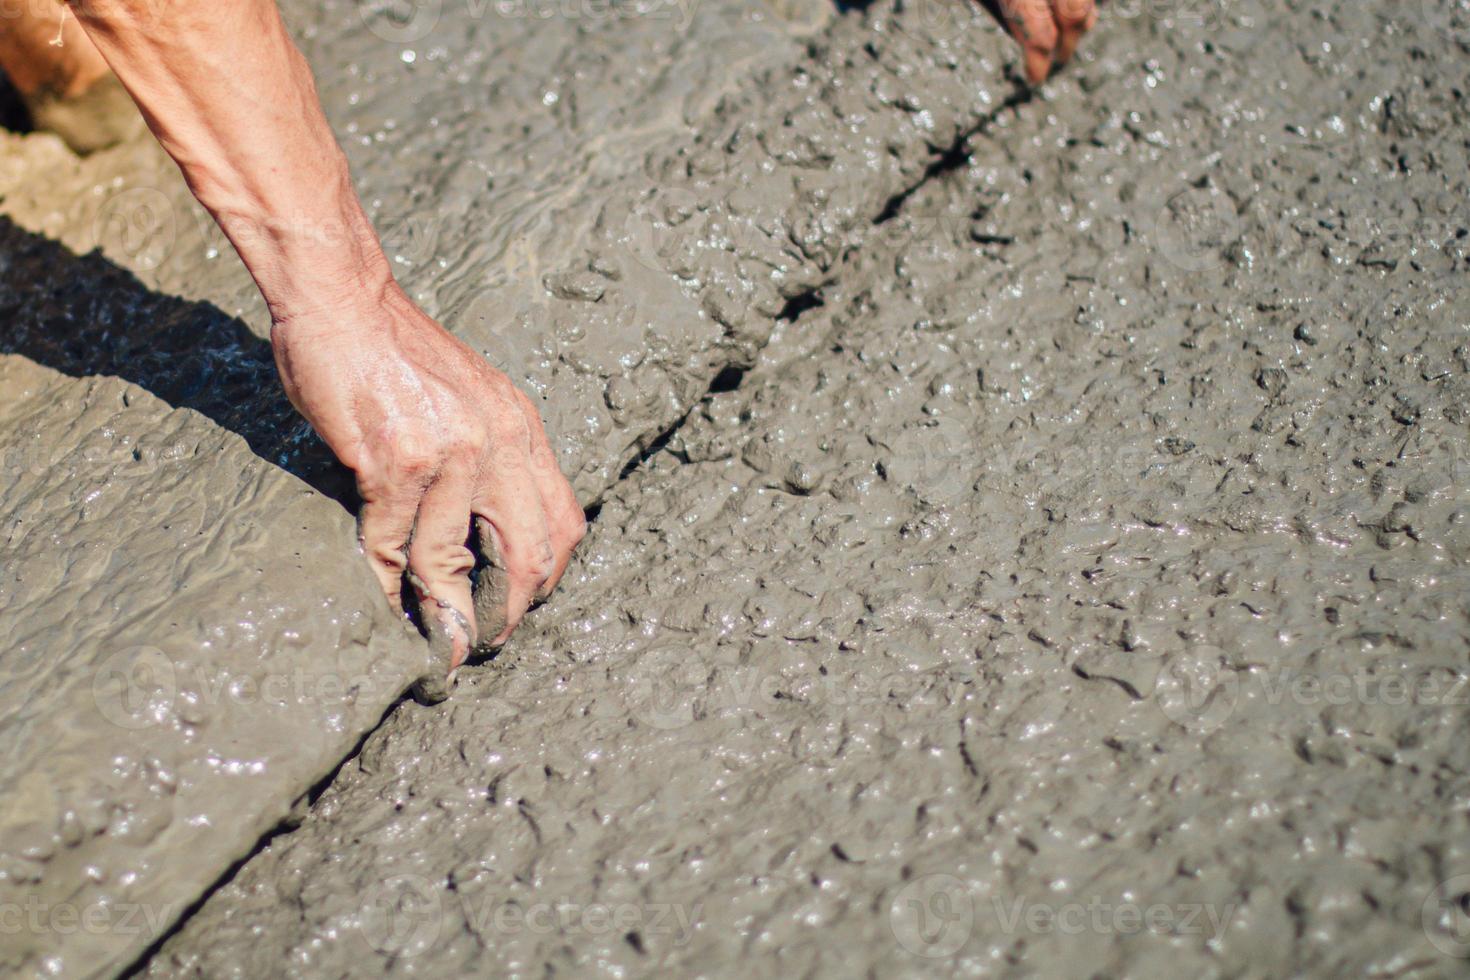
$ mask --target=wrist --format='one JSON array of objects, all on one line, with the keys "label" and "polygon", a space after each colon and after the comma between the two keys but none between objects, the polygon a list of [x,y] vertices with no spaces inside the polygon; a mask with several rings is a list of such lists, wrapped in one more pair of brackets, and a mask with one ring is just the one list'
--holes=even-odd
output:
[{"label": "wrist", "polygon": [[386,295],[397,287],[372,226],[353,195],[344,200],[310,207],[290,208],[252,206],[221,209],[215,217],[247,267],[260,290],[275,323],[307,319],[381,303]]},{"label": "wrist", "polygon": [[255,280],[276,322],[299,319],[374,300],[394,285],[390,267],[353,187],[345,158],[334,142],[327,142],[330,152],[284,169],[259,161],[244,162],[221,155],[203,155],[182,166],[192,190],[216,220]]},{"label": "wrist", "polygon": [[274,240],[262,260],[245,260],[267,304],[273,324],[282,325],[306,321],[337,319],[346,325],[372,321],[356,314],[380,311],[398,287],[376,242],[363,247],[356,245]]}]

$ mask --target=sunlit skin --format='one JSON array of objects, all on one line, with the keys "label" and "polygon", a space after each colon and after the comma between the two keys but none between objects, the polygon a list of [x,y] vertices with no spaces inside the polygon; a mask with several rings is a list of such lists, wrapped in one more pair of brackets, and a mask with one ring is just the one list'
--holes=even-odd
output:
[{"label": "sunlit skin", "polygon": [[[456,668],[481,639],[502,644],[534,602],[554,589],[585,532],[585,517],[555,459],[536,407],[508,378],[416,307],[398,285],[352,186],[347,163],[325,120],[310,71],[288,36],[273,0],[205,4],[174,0],[76,0],[67,7],[25,3],[0,33],[0,63],[24,93],[42,85],[63,95],[82,90],[110,67],[139,106],[150,129],[180,168],[192,192],[221,225],[260,289],[272,317],[271,342],[284,388],[293,403],[358,480],[361,547],[396,609],[406,573],[431,626],[449,635]],[[1081,36],[1097,20],[1093,0],[998,0],[1004,21],[1022,46],[1027,76],[1035,84],[1071,57]],[[508,580],[506,607],[494,623],[475,623],[469,574],[475,561],[467,542],[478,518]]]},{"label": "sunlit skin", "polygon": [[1070,61],[1083,35],[1093,27],[1097,20],[1096,0],[997,0],[996,6],[1009,31],[1022,47],[1026,77],[1033,84],[1040,84],[1046,80],[1054,68]]},{"label": "sunlit skin", "polygon": [[63,96],[77,96],[107,74],[109,68],[76,18],[59,2],[31,2],[27,1],[13,12],[8,9],[0,11],[0,62],[13,85],[22,92],[31,93],[47,90]]}]

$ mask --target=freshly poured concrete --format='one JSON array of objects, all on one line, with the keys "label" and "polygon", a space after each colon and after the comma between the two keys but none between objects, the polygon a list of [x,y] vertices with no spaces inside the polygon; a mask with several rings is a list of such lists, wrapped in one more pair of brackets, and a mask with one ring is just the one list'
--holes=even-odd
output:
[{"label": "freshly poured concrete", "polygon": [[[713,394],[636,474],[613,487],[562,593],[443,706],[401,705],[291,831],[249,861],[147,964],[155,976],[757,972],[1453,975],[1463,966],[1467,758],[1466,395],[1465,34],[1447,7],[1367,3],[1322,10],[1228,2],[1154,21],[1121,4],[1108,14],[1080,64],[1037,99],[1007,109],[1009,50],[995,33],[935,5],[844,16],[802,53],[789,30],[722,6],[694,12],[753,44],[699,44],[637,24],[610,31],[563,17],[492,30],[465,10],[441,9],[441,41],[370,42],[351,6],[299,27],[318,66],[346,60],[322,88],[380,222],[434,219],[403,232],[404,281],[449,324],[546,396],[551,428],[586,500],[598,496],[635,452],[683,416],[723,365],[756,363],[737,390]],[[88,272],[50,268],[45,243],[0,227],[27,265],[6,312],[31,354],[83,374],[90,351],[63,340],[110,317],[178,339],[200,322],[223,384],[247,387],[263,368],[259,348],[212,307],[161,300],[91,259],[122,299],[83,300]],[[141,271],[150,283],[261,323],[236,272],[186,251]],[[315,482],[325,473],[280,426],[252,424],[161,360],[150,378]],[[725,57],[724,98],[683,100],[699,53]],[[936,151],[983,121],[962,167],[925,178]],[[24,225],[71,240],[80,219],[51,228],[12,190],[4,206]],[[218,838],[187,855],[220,866],[243,851]],[[305,598],[351,595],[334,579]],[[608,133],[592,103],[621,112]]]},{"label": "freshly poured concrete", "polygon": [[996,115],[957,169],[929,180],[825,272],[824,305],[783,326],[736,390],[712,394],[659,453],[609,494],[558,601],[534,614],[514,648],[463,679],[453,702],[398,710],[324,793],[300,828],[257,855],[150,962],[151,975],[752,975],[1452,976],[1463,973],[1470,752],[1470,582],[1464,461],[1470,448],[1470,293],[1466,276],[1465,35],[1386,1],[1316,10],[1223,3],[1218,19],[1106,20],[1081,64],[1039,100]]},{"label": "freshly poured concrete", "polygon": [[0,458],[5,461],[0,513],[0,623],[3,693],[0,825],[0,971],[76,976],[123,963],[155,941],[228,864],[288,815],[292,802],[350,751],[427,662],[422,645],[378,600],[374,577],[352,558],[354,526],[340,506],[251,454],[241,438],[116,378],[72,379],[13,354],[0,357]]},{"label": "freshly poured concrete", "polygon": [[[27,641],[4,652],[6,669],[30,675],[42,664],[68,664],[65,708],[13,685],[30,746],[68,745],[66,753],[30,753],[17,761],[14,812],[26,831],[5,836],[4,909],[43,910],[1,945],[7,969],[78,976],[124,968],[340,759],[406,685],[433,666],[364,580],[346,511],[315,494],[311,520],[281,519],[214,485],[219,466],[309,492],[270,461],[331,495],[344,495],[345,479],[278,393],[254,289],[156,148],[140,141],[78,161],[47,135],[4,139],[0,347],[73,375],[40,410],[19,386],[2,396],[47,453],[100,431],[113,452],[89,458],[90,470],[27,466],[39,483],[4,486],[4,511],[45,530],[3,554],[12,589],[4,609]],[[885,54],[869,53],[870,26],[845,21],[805,56],[797,43],[830,15],[824,8],[770,10],[732,5],[705,8],[672,26],[641,14],[615,31],[562,19],[493,32],[475,7],[451,12],[416,49],[355,5],[287,16],[324,72],[322,92],[404,280],[427,307],[538,394],[582,497],[595,500],[635,454],[687,413],[726,364],[750,362],[791,299],[814,287],[890,198],[918,180],[937,151],[984,114],[992,98],[957,78],[941,46],[896,38]],[[74,419],[77,400],[101,385],[137,393],[100,375],[116,374],[185,409],[187,451],[169,449],[168,481],[79,528],[75,492],[127,487],[136,461],[125,450],[152,438],[157,413]],[[143,737],[76,710],[74,693],[119,677],[115,700],[182,673],[238,708],[216,726],[172,719],[173,687]],[[308,671],[309,704],[280,725],[231,684],[270,688],[286,681],[292,643],[335,679],[368,660],[372,692],[324,691]],[[39,577],[31,566],[119,536],[127,539],[108,603],[89,618],[76,614],[81,571]],[[190,599],[188,629],[138,616],[156,596],[194,589],[203,564],[218,588],[265,573],[282,591],[242,600],[212,591]],[[258,538],[257,551],[277,560],[312,550],[301,578],[283,578],[227,536],[191,541],[208,559],[182,548],[163,516],[184,509],[196,520]],[[115,779],[155,764],[186,771],[175,794],[118,797]],[[883,81],[910,71],[933,79],[931,113],[892,100]],[[128,843],[128,824],[73,827],[83,807],[152,827],[188,828]],[[995,74],[972,51],[1002,45],[994,34],[975,33],[966,45],[974,78]],[[22,628],[39,606],[61,616],[54,628],[31,633]],[[342,638],[342,615],[363,625],[367,654]],[[79,934],[67,916],[101,915]],[[658,72],[627,69],[658,53]],[[769,98],[739,90],[753,76]],[[119,760],[118,743],[143,754]]]}]

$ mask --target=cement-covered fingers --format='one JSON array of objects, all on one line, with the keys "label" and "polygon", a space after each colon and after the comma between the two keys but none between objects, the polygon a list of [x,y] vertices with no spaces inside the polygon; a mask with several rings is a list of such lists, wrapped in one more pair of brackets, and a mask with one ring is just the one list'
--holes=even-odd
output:
[{"label": "cement-covered fingers", "polygon": [[[493,645],[505,642],[532,602],[555,587],[585,529],[584,515],[552,454],[537,410],[506,376],[420,311],[394,287],[384,299],[326,322],[277,323],[272,337],[286,391],[343,463],[353,470],[363,502],[360,518],[361,545],[390,602],[399,609],[405,574],[438,646],[446,651],[446,670],[459,666],[483,637]],[[474,530],[490,559],[493,604],[474,601],[471,580],[476,558],[468,543]]]},{"label": "cement-covered fingers", "polygon": [[1045,80],[1053,67],[1068,63],[1083,35],[1095,25],[1097,19],[1096,0],[997,0],[998,10],[1008,29],[1023,48],[1026,74],[1031,83],[1036,84]]}]

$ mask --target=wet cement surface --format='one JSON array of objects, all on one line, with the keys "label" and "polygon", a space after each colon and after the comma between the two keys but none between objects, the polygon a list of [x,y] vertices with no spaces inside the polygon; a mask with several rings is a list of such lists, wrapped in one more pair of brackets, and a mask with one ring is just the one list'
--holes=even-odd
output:
[{"label": "wet cement surface", "polygon": [[[348,754],[415,677],[432,668],[421,642],[393,619],[360,562],[349,512],[288,474],[341,494],[344,478],[281,396],[263,334],[268,326],[245,271],[190,199],[171,163],[146,139],[78,160],[49,135],[0,135],[0,347],[66,373],[70,379],[8,356],[0,407],[7,415],[5,483],[0,488],[3,654],[8,799],[0,842],[0,963],[6,973],[84,976],[124,969]],[[669,90],[702,78],[706,98],[720,94],[719,78],[795,54],[795,37],[814,31],[747,4],[602,13],[591,23],[511,14],[483,6],[446,11],[428,35],[407,39],[355,4],[286,11],[312,58],[329,60],[321,89],[402,277],[423,302],[525,381],[527,369],[500,359],[495,332],[515,317],[488,294],[512,283],[539,303],[558,302],[536,276],[501,265],[538,262],[532,232],[556,250],[552,228],[576,231],[551,205],[592,217],[591,198],[571,176],[596,163],[611,175],[683,125]],[[622,452],[668,420],[627,418],[616,441],[562,440],[566,453]],[[550,379],[570,419],[604,411],[601,385],[576,409],[582,389]],[[415,277],[413,258],[429,255],[461,266]],[[446,310],[421,286],[459,286],[458,305]],[[476,337],[477,316],[462,309],[476,302],[496,316]],[[520,337],[517,355],[534,359],[547,344]],[[489,189],[499,181],[520,208],[505,208]],[[578,485],[588,499],[605,488],[595,477]],[[635,52],[658,57],[658,66],[636,67]],[[706,353],[703,370],[712,377],[722,362]],[[427,210],[443,219],[410,224]],[[617,470],[616,454],[595,464]],[[419,111],[431,99],[439,117]]]},{"label": "wet cement surface", "polygon": [[81,976],[137,956],[236,858],[287,817],[293,801],[337,763],[400,696],[404,675],[425,669],[423,646],[378,602],[372,574],[341,557],[351,551],[356,529],[339,505],[255,456],[239,437],[115,378],[73,379],[14,355],[0,355],[0,460],[4,463],[0,523],[4,560],[0,575],[0,685],[3,689],[0,825],[0,971]]},{"label": "wet cement surface", "polygon": [[[653,31],[633,42],[563,17],[505,36],[515,72],[462,62],[501,33],[402,41],[385,58],[338,7],[299,28],[315,60],[361,42],[363,83],[323,80],[329,112],[348,142],[378,220],[466,208],[403,235],[403,279],[428,306],[546,396],[552,429],[587,501],[612,484],[563,593],[441,707],[399,706],[291,831],[253,858],[148,962],[151,975],[760,972],[1453,975],[1462,970],[1466,848],[1466,517],[1465,58],[1470,26],[1436,4],[1306,6],[1240,2],[1164,12],[1114,8],[1078,66],[1037,99],[1011,106],[1002,41],[934,6],[848,16],[804,45],[719,6],[699,13],[733,26],[724,99],[629,98],[676,89],[703,47]],[[6,180],[7,328],[26,354],[78,374],[98,351],[140,373],[132,329],[154,323],[182,351],[192,323],[207,337],[199,363],[245,394],[259,377],[258,312],[230,260],[147,236],[118,240],[141,283],[94,257],[81,269],[23,227],[78,247],[97,217],[61,190],[94,186],[96,172],[56,157],[54,208]],[[317,481],[299,430],[262,423],[160,357],[144,386],[248,436],[257,453]],[[470,73],[462,106],[439,117],[402,107],[424,68]],[[433,159],[432,149],[468,145],[528,162],[493,188],[482,169]],[[656,38],[680,55],[667,81],[626,59]],[[189,856],[220,870],[241,853],[240,836],[212,838]],[[938,149],[983,122],[952,168],[924,179]],[[622,465],[698,403],[696,411],[626,480]],[[278,812],[315,779],[303,764],[266,802]],[[596,61],[576,99],[546,79]],[[621,114],[604,162],[592,106]],[[107,166],[154,166],[147,148],[126,147]],[[506,116],[475,110],[493,74]],[[127,865],[134,854],[105,834],[101,856]],[[323,548],[348,532],[321,511]],[[154,561],[150,583],[189,578]],[[592,143],[568,158],[566,132]],[[71,323],[95,340],[68,347]]]},{"label": "wet cement surface", "polygon": [[[3,136],[3,347],[73,376],[43,412],[20,387],[5,390],[6,403],[49,453],[99,431],[106,451],[87,455],[87,470],[22,465],[42,482],[7,484],[6,614],[23,623],[39,607],[58,612],[50,627],[6,646],[6,669],[28,675],[40,664],[69,664],[52,688],[8,687],[24,707],[6,713],[32,746],[67,744],[70,751],[17,758],[17,828],[5,847],[6,908],[40,913],[2,947],[8,969],[78,976],[123,968],[326,773],[424,666],[423,649],[363,586],[347,513],[318,494],[303,525],[217,485],[217,468],[267,472],[283,493],[342,492],[342,476],[286,405],[275,384],[253,288],[156,148],[140,141],[78,161],[47,135]],[[403,277],[423,303],[539,395],[584,500],[595,500],[636,454],[681,418],[729,363],[749,363],[793,298],[815,286],[892,196],[919,179],[937,151],[987,111],[987,89],[957,86],[952,57],[930,36],[869,51],[870,25],[845,22],[807,53],[795,39],[814,35],[828,11],[709,5],[672,28],[653,11],[615,29],[562,17],[490,33],[484,7],[447,11],[428,36],[405,39],[350,6],[287,14],[312,57],[335,59],[322,91]],[[139,459],[127,450],[149,440],[164,408],[77,424],[69,413],[113,373],[186,410],[164,485],[135,487]],[[340,651],[307,671],[309,702],[277,727],[252,710],[252,690],[298,689],[290,649]],[[66,563],[73,551],[104,551],[112,540],[106,605],[93,619],[66,614],[89,573]],[[326,690],[312,670],[353,684],[361,680],[341,627],[342,608],[366,624],[374,690]],[[221,589],[189,596],[185,623],[138,618],[161,595],[190,593],[201,562],[193,549],[202,549]],[[261,594],[228,592],[231,579],[267,575],[235,533],[278,561],[313,551],[302,578],[270,574]],[[148,714],[147,736],[120,736],[141,761],[119,755],[113,700]],[[80,527],[71,487],[133,504]],[[894,95],[892,77],[907,72],[934,77],[928,112]],[[188,767],[171,791],[125,794],[118,780]],[[228,533],[181,541],[160,516],[178,512]],[[219,725],[192,717],[196,695],[234,705]],[[732,82],[750,76],[781,88],[758,98]],[[857,94],[837,113],[827,107],[845,85]],[[27,569],[52,558],[64,564],[58,576]],[[486,170],[488,160],[520,162],[501,177]],[[430,272],[414,271],[416,249],[436,260]],[[179,830],[128,837],[133,824]],[[205,690],[168,685],[183,672]],[[657,53],[657,70],[629,67]],[[71,919],[94,915],[80,935]]]},{"label": "wet cement surface", "polygon": [[1440,6],[1223,4],[1208,17],[1115,15],[1046,97],[996,113],[949,171],[934,176],[824,268],[821,303],[778,329],[744,376],[728,376],[662,448],[608,494],[560,600],[536,613],[514,648],[463,678],[451,703],[398,709],[318,800],[299,829],[276,839],[221,888],[147,966],[154,976],[551,974],[1460,975],[1467,876],[1467,450],[1470,296],[1466,286],[1465,22],[1438,19]]}]

